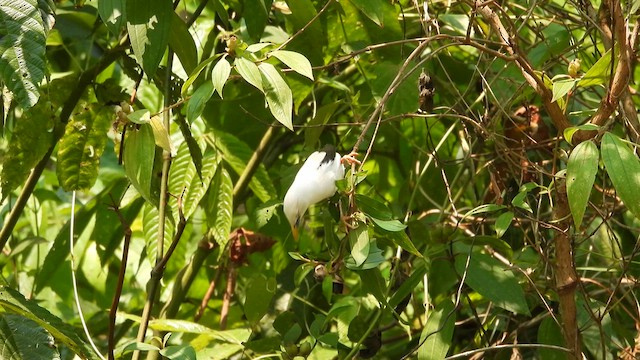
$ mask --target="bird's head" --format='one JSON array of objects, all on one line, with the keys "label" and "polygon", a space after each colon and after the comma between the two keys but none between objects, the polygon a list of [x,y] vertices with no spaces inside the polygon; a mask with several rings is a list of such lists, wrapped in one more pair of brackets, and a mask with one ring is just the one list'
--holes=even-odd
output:
[{"label": "bird's head", "polygon": [[292,230],[292,234],[295,240],[298,240],[299,234],[299,227],[302,221],[302,217],[307,209],[302,209],[295,194],[288,192],[284,199],[283,208],[286,217],[290,224]]}]

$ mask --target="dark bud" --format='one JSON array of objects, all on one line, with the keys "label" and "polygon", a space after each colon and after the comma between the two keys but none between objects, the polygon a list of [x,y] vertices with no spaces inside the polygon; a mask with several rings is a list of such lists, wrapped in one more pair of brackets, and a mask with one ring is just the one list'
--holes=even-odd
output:
[{"label": "dark bud", "polygon": [[432,81],[431,77],[427,74],[423,70],[419,78],[418,91],[419,89],[419,112],[424,113],[431,113],[433,109],[433,99],[435,92],[435,88]]}]

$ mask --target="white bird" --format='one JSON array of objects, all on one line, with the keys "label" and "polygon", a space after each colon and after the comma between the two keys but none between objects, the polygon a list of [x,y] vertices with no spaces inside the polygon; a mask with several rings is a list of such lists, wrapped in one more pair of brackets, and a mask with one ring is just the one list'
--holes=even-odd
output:
[{"label": "white bird", "polygon": [[335,182],[340,179],[344,178],[345,170],[342,162],[359,163],[354,157],[357,153],[352,153],[342,158],[333,145],[326,145],[324,148],[311,154],[297,173],[295,179],[285,195],[283,206],[284,212],[291,226],[294,239],[298,239],[299,232],[299,228],[302,224],[302,219],[309,206],[332,196],[337,190]]}]

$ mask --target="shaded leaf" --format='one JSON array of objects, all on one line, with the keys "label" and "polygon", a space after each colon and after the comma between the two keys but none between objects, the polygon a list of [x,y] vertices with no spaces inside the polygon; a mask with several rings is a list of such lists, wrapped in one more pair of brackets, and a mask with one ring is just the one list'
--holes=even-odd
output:
[{"label": "shaded leaf", "polygon": [[189,100],[187,106],[187,120],[191,123],[199,117],[202,113],[207,103],[213,94],[215,89],[213,83],[210,81],[206,81],[196,89]]},{"label": "shaded leaf", "polygon": [[598,130],[599,128],[600,127],[594,124],[588,123],[579,126],[571,127],[566,128],[563,133],[563,136],[568,143],[572,145],[572,138],[575,133],[576,132],[580,130],[587,130],[589,131],[594,130]]},{"label": "shaded leaf", "polygon": [[513,211],[508,211],[498,216],[495,223],[496,237],[501,238],[508,229],[513,219],[514,215]]},{"label": "shaded leaf", "polygon": [[243,16],[246,25],[246,29],[251,39],[255,41],[260,40],[266,26],[269,12],[265,6],[264,0],[245,0],[244,9],[245,7],[245,12]]},{"label": "shaded leaf", "polygon": [[356,203],[361,211],[366,215],[371,218],[375,218],[381,220],[393,220],[393,215],[391,211],[387,206],[387,205],[377,200],[362,194],[356,194]]},{"label": "shaded leaf", "polygon": [[366,270],[378,267],[383,262],[387,261],[381,249],[377,245],[377,241],[374,239],[372,239],[369,244],[368,254],[366,255],[366,259],[361,265],[356,265],[355,259],[350,254],[345,260],[345,264],[347,268],[358,271],[361,270]]},{"label": "shaded leaf", "polygon": [[627,207],[636,218],[640,218],[640,186],[640,162],[637,157],[623,141],[617,136],[611,133],[605,133],[602,139],[601,148],[601,154],[607,172],[619,196]]},{"label": "shaded leaf", "polygon": [[[564,347],[563,335],[560,328],[552,317],[545,317],[538,328],[537,339],[538,343],[542,344]],[[551,360],[567,360],[567,355],[565,352],[557,350],[541,347],[538,351],[539,357],[540,359]]]},{"label": "shaded leaf", "polygon": [[246,298],[244,304],[244,312],[248,321],[255,324],[265,315],[270,305],[277,286],[275,278],[271,277],[267,278],[264,274],[256,274],[250,281],[247,287]]},{"label": "shaded leaf", "polygon": [[171,0],[158,0],[154,1],[140,0],[127,0],[126,6],[127,22],[127,29],[132,48],[137,61],[142,67],[149,78],[153,78],[163,57],[168,46],[173,16],[174,11]]},{"label": "shaded leaf", "polygon": [[391,232],[394,232],[403,231],[407,226],[399,221],[395,219],[391,220],[383,220],[375,218],[371,218],[371,219],[376,225],[384,230]]},{"label": "shaded leaf", "polygon": [[366,260],[369,253],[369,247],[370,243],[368,233],[368,226],[363,223],[359,223],[355,228],[350,230],[348,234],[349,241],[351,248],[351,255],[355,261],[355,265],[358,266],[362,265]]},{"label": "shaded leaf", "polygon": [[328,121],[334,114],[338,107],[341,103],[341,101],[338,101],[322,106],[317,110],[314,117],[308,122],[308,126],[304,130],[304,135],[305,139],[304,143],[306,148],[314,149],[319,147],[318,141],[324,129],[325,128],[321,125],[325,125]]},{"label": "shaded leaf", "polygon": [[176,359],[183,360],[196,360],[197,357],[195,349],[189,345],[170,345],[160,350],[159,353],[163,356],[168,358],[172,360]]},{"label": "shaded leaf", "polygon": [[593,141],[589,140],[577,145],[572,151],[567,164],[566,181],[567,195],[570,209],[572,214],[576,229],[580,228],[588,202],[598,169],[599,153],[597,147]]},{"label": "shaded leaf", "polygon": [[4,314],[0,319],[0,357],[4,360],[44,359],[60,360],[60,355],[54,345],[54,339],[49,333],[33,321],[19,315],[9,314]]},{"label": "shaded leaf", "polygon": [[176,120],[175,120],[179,126],[182,135],[189,149],[189,151],[199,177],[202,178],[202,150],[193,136],[191,129],[189,125],[182,116],[178,116]]},{"label": "shaded leaf", "polygon": [[189,74],[196,68],[198,59],[197,50],[193,39],[184,21],[174,11],[171,23],[171,30],[169,33],[169,46],[175,53],[179,59],[185,72]]},{"label": "shaded leaf", "polygon": [[183,97],[186,97],[189,89],[192,84],[196,81],[202,71],[212,62],[222,55],[221,54],[217,54],[201,62],[192,72],[184,83],[181,88],[181,93]]},{"label": "shaded leaf", "polygon": [[384,0],[349,0],[352,4],[356,6],[359,10],[371,20],[379,26],[382,27],[384,26],[383,20],[384,18],[385,5],[387,5]]},{"label": "shaded leaf", "polygon": [[159,189],[153,172],[155,155],[155,142],[152,129],[149,124],[141,125],[139,129],[133,129],[127,132],[127,136],[125,140],[123,160],[126,175],[134,187],[145,200],[157,206],[159,199]]},{"label": "shaded leaf", "polygon": [[[518,314],[531,315],[524,295],[524,291],[511,269],[506,269],[504,265],[490,256],[480,253],[472,252],[467,254],[458,254],[455,259],[455,266],[456,270],[460,275],[466,272],[465,283],[480,294],[500,307]],[[470,256],[469,260],[468,268],[465,269],[467,261],[467,256]]]},{"label": "shaded leaf", "polygon": [[112,34],[119,35],[123,28],[126,23],[126,17],[125,10],[126,0],[102,0],[98,2],[98,12],[102,20]]},{"label": "shaded leaf", "polygon": [[66,126],[65,133],[59,143],[56,171],[59,182],[65,191],[88,189],[94,184],[97,178],[100,159],[106,145],[107,133],[112,121],[112,113],[108,108],[98,104],[91,104],[83,111],[72,117]]},{"label": "shaded leaf", "polygon": [[311,80],[314,80],[312,68],[310,63],[308,59],[303,55],[299,53],[291,51],[283,50],[275,50],[270,53],[270,55],[275,57],[290,68],[301,75],[305,76]]},{"label": "shaded leaf", "polygon": [[30,108],[36,104],[40,96],[38,85],[44,78],[46,68],[45,59],[45,49],[46,39],[44,22],[38,9],[37,0],[0,0],[1,11],[0,12],[0,27],[2,31],[0,38],[0,79],[13,94],[20,105],[25,108]]},{"label": "shaded leaf", "polygon": [[33,321],[50,333],[55,340],[65,345],[72,351],[82,357],[88,359],[98,359],[98,358],[88,344],[77,335],[74,328],[57,317],[51,314],[50,312],[33,301],[28,300],[20,293],[8,287],[0,286],[0,305],[4,310],[27,318]]},{"label": "shaded leaf", "polygon": [[258,67],[261,72],[265,95],[269,108],[276,120],[293,132],[292,118],[293,98],[291,90],[280,74],[280,72],[272,65],[268,63],[261,63]]},{"label": "shaded leaf", "polygon": [[231,230],[233,215],[233,184],[230,176],[226,169],[222,166],[218,166],[217,170],[210,186],[207,197],[207,204],[205,210],[208,225],[213,233],[214,238],[218,244],[222,247],[226,245],[229,239],[229,234]]}]

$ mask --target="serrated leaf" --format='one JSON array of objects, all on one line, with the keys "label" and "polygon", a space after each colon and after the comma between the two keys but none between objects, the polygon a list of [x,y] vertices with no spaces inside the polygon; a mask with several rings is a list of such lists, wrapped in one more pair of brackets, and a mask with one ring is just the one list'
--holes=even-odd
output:
[{"label": "serrated leaf", "polygon": [[21,316],[13,314],[5,314],[0,317],[0,357],[4,360],[44,359],[60,360],[60,355],[54,345],[55,343],[53,337],[45,330],[33,321]]},{"label": "serrated leaf", "polygon": [[98,104],[91,104],[78,114],[74,115],[66,125],[65,132],[58,146],[58,150],[56,171],[59,182],[65,191],[88,189],[94,184],[98,174],[99,161],[106,144],[108,130],[112,122],[112,113],[108,108]]},{"label": "serrated leaf", "polygon": [[359,223],[356,227],[350,230],[348,234],[349,241],[351,248],[351,255],[355,262],[356,267],[358,267],[364,263],[369,253],[369,247],[370,243],[368,233],[368,226],[363,223]]},{"label": "serrated leaf", "polygon": [[202,165],[202,179],[198,176],[195,166],[191,159],[191,155],[187,143],[185,142],[180,146],[176,155],[173,160],[169,175],[169,193],[175,195],[169,199],[169,204],[174,213],[174,220],[179,221],[177,210],[179,198],[185,220],[189,219],[196,210],[200,202],[205,195],[218,166],[219,160],[214,152],[210,151],[205,154]]},{"label": "serrated leaf", "polygon": [[589,140],[577,145],[572,151],[567,164],[566,181],[567,194],[569,205],[573,218],[576,229],[580,228],[592,189],[598,169],[599,153],[597,147],[593,141]]},{"label": "serrated leaf", "polygon": [[23,316],[33,321],[50,333],[57,341],[63,344],[82,358],[94,360],[98,358],[88,344],[77,335],[74,327],[64,322],[44,308],[40,306],[34,301],[28,300],[20,293],[8,287],[0,286],[0,306],[6,311]]},{"label": "serrated leaf", "polygon": [[253,62],[244,58],[240,57],[235,59],[234,63],[236,70],[242,77],[246,81],[264,93],[262,82],[262,77],[257,65]]},{"label": "serrated leaf", "polygon": [[439,303],[430,313],[420,338],[420,343],[422,344],[418,350],[418,360],[435,360],[445,358],[452,343],[452,341],[456,318],[454,309],[454,305],[450,300],[446,299]]},{"label": "serrated leaf", "polygon": [[181,63],[183,68],[188,75],[190,73],[196,68],[198,59],[197,50],[193,39],[184,21],[174,11],[171,24],[171,30],[169,33],[169,47],[174,51]]},{"label": "serrated leaf", "polygon": [[[229,164],[235,172],[239,175],[243,173],[253,152],[248,145],[231,134],[220,131],[216,131],[214,137],[215,141],[215,145],[221,152],[223,156],[223,160]],[[249,186],[256,196],[263,202],[269,201],[271,199],[276,197],[276,191],[264,165],[260,164],[257,168],[255,173],[250,181]]]},{"label": "serrated leaf", "polygon": [[231,70],[231,66],[224,56],[223,56],[215,65],[212,71],[212,81],[214,89],[217,91],[221,98],[223,98],[222,92],[225,84],[230,75]]},{"label": "serrated leaf", "polygon": [[45,59],[45,50],[46,42],[45,27],[38,8],[37,0],[0,0],[0,26],[2,33],[0,40],[0,79],[13,94],[20,105],[25,108],[30,108],[37,103],[40,95],[38,85],[44,78],[46,68]]},{"label": "serrated leaf", "polygon": [[[142,210],[142,228],[146,246],[147,256],[149,263],[154,264],[156,263],[157,248],[157,244],[159,228],[159,213],[157,208],[149,203],[145,203]],[[163,247],[165,250],[169,248],[173,239],[175,224],[172,217],[167,216],[164,224]],[[173,259],[175,260],[175,255]]]},{"label": "serrated leaf", "polygon": [[268,63],[261,63],[258,67],[262,75],[263,84],[265,96],[270,110],[276,120],[292,131],[293,131],[292,119],[293,97],[291,90],[278,71],[274,66]]},{"label": "serrated leaf", "polygon": [[513,211],[508,211],[500,215],[496,219],[495,225],[496,235],[500,239],[508,229],[513,219],[514,215]]},{"label": "serrated leaf", "polygon": [[98,12],[102,20],[112,34],[119,35],[123,28],[126,23],[126,16],[125,12],[126,0],[102,0],[98,2]]},{"label": "serrated leaf", "polygon": [[[466,270],[465,283],[484,297],[493,302],[498,306],[509,311],[519,314],[531,315],[524,295],[524,291],[511,269],[506,268],[503,264],[490,256],[480,253],[473,252],[469,253],[457,254],[455,258],[455,268],[458,273],[463,274]],[[468,267],[465,269],[467,262],[467,256],[470,256]]]},{"label": "serrated leaf", "polygon": [[149,124],[141,125],[139,129],[132,129],[128,131],[125,141],[123,158],[124,162],[125,173],[133,186],[145,200],[157,206],[159,199],[159,188],[154,180],[155,176],[153,172],[155,156],[155,142],[152,129]]},{"label": "serrated leaf", "polygon": [[270,53],[270,55],[276,58],[293,70],[298,73],[308,78],[313,81],[314,79],[313,74],[312,67],[308,59],[303,55],[299,53],[291,51],[283,50],[275,50]]},{"label": "serrated leaf", "polygon": [[246,292],[246,296],[244,304],[244,313],[250,323],[256,324],[266,313],[277,288],[276,279],[272,277],[267,278],[264,274],[256,274],[249,282]]},{"label": "serrated leaf", "polygon": [[153,1],[143,0],[127,0],[126,6],[127,22],[127,29],[132,48],[137,61],[142,67],[149,78],[153,78],[164,55],[168,45],[174,11],[171,0],[157,0]]},{"label": "serrated leaf", "polygon": [[182,135],[189,149],[190,155],[191,153],[191,158],[194,164],[199,177],[202,178],[202,151],[198,143],[193,136],[191,129],[189,125],[182,116],[178,116],[175,120],[179,127]]},{"label": "serrated leaf", "polygon": [[640,185],[640,162],[638,158],[622,140],[617,136],[608,132],[603,135],[601,146],[601,155],[607,172],[614,186],[618,195],[630,211],[636,218],[640,218]]},{"label": "serrated leaf", "polygon": [[612,55],[611,49],[609,49],[584,75],[577,84],[577,87],[585,87],[598,85],[605,84],[610,74],[610,70]]},{"label": "serrated leaf", "polygon": [[206,81],[196,89],[191,97],[188,102],[187,107],[187,120],[191,123],[197,119],[202,113],[207,103],[211,97],[214,93],[214,87],[211,81]]},{"label": "serrated leaf", "polygon": [[168,152],[174,155],[174,149],[167,130],[159,116],[153,116],[150,120],[149,124],[151,127],[153,132],[155,144],[159,147]]},{"label": "serrated leaf", "polygon": [[571,79],[567,79],[569,80],[564,80],[554,81],[553,84],[552,94],[553,94],[551,102],[554,102],[561,98],[563,98],[568,92],[572,90],[577,80]]},{"label": "serrated leaf", "polygon": [[232,223],[233,215],[233,184],[230,175],[223,166],[219,166],[212,180],[212,183],[209,189],[207,197],[207,205],[205,209],[205,213],[207,218],[207,223],[213,234],[214,238],[219,245],[224,248],[228,241]]},{"label": "serrated leaf", "polygon": [[354,5],[366,16],[380,27],[385,27],[383,22],[384,18],[385,4],[384,0],[349,0]]}]

